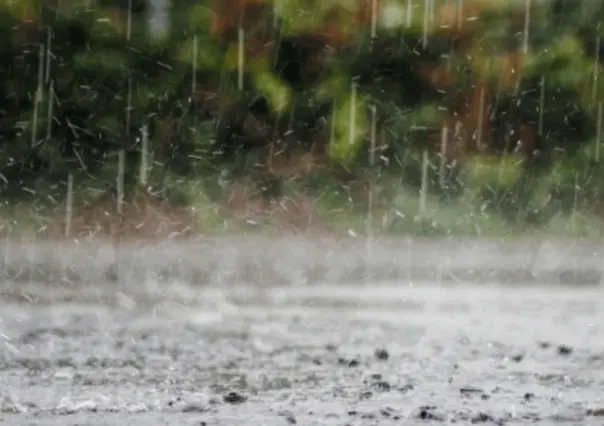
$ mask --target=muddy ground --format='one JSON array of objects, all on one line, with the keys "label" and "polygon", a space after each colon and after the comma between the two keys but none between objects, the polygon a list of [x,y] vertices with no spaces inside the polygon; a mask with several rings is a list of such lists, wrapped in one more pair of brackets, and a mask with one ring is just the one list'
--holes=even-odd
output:
[{"label": "muddy ground", "polygon": [[[444,266],[437,275],[426,274],[427,266],[377,275],[386,265],[387,246],[381,245],[381,261],[365,262],[363,276],[344,272],[352,267],[337,257],[357,253],[343,248],[328,261],[317,247],[303,256],[301,246],[292,242],[274,247],[256,242],[256,251],[231,246],[229,261],[216,266],[218,244],[198,258],[190,246],[179,255],[174,245],[170,250],[183,272],[172,264],[171,274],[153,274],[166,268],[154,250],[121,249],[121,257],[108,249],[93,256],[85,248],[71,251],[55,246],[56,257],[39,248],[11,246],[0,289],[0,425],[311,425],[517,424],[602,425],[604,421],[604,312],[601,306],[603,291],[597,279],[577,285],[570,274],[556,283],[546,281],[570,259],[578,271],[598,262],[582,259],[576,247],[554,259],[555,243],[527,251],[549,254],[547,263],[533,256],[533,281],[520,281],[509,273],[466,281],[451,278]],[[488,257],[489,249],[466,243],[464,250],[476,254],[474,268],[480,263],[496,271],[496,261]],[[412,255],[427,260],[434,251],[418,243],[410,256],[402,250],[391,256],[393,265]],[[260,258],[273,255],[275,250],[283,254],[271,274]],[[523,253],[518,248],[499,258],[501,268]],[[304,273],[311,266],[324,268],[320,279]],[[210,270],[210,274],[194,276],[196,268]],[[463,249],[458,245],[452,248],[448,260]],[[114,264],[111,273],[98,272]],[[52,263],[63,257],[63,266]]]}]

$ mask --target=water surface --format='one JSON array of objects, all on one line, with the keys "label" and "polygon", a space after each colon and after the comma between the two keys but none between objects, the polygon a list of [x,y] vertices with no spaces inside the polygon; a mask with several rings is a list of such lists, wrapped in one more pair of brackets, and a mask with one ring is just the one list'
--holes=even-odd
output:
[{"label": "water surface", "polygon": [[366,425],[459,423],[512,424],[603,424],[604,406],[604,315],[601,306],[602,290],[596,286],[578,287],[537,285],[439,284],[427,282],[378,281],[355,284],[319,282],[312,284],[263,285],[250,283],[199,286],[181,281],[64,285],[45,282],[3,283],[0,304],[0,423],[15,425],[168,425]]}]

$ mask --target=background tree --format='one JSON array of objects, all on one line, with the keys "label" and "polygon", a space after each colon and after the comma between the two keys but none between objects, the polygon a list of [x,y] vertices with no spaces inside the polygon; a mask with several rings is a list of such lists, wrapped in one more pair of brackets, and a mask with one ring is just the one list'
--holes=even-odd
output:
[{"label": "background tree", "polygon": [[[217,183],[228,172],[232,180],[245,177],[257,181],[267,196],[280,197],[283,180],[295,178],[308,187],[327,171],[331,178],[349,182],[376,176],[402,176],[406,186],[421,186],[423,151],[429,152],[434,164],[444,155],[447,179],[433,179],[429,188],[447,200],[467,199],[481,209],[490,206],[513,220],[546,220],[554,213],[577,203],[577,187],[582,188],[580,198],[592,206],[600,201],[600,141],[603,93],[601,26],[604,8],[587,0],[531,1],[528,16],[525,1],[367,0],[296,1],[266,0],[173,0],[168,9],[169,32],[153,33],[147,19],[161,2],[102,0],[84,2],[0,1],[0,55],[4,65],[0,85],[0,170],[4,196],[23,193],[22,188],[37,181],[62,181],[69,171],[113,183],[118,149],[128,152],[127,180],[134,185],[141,148],[141,126],[149,126],[154,164],[153,186],[162,186],[166,173],[205,181],[217,198],[223,191]],[[368,174],[369,147],[376,144],[378,163]]]}]

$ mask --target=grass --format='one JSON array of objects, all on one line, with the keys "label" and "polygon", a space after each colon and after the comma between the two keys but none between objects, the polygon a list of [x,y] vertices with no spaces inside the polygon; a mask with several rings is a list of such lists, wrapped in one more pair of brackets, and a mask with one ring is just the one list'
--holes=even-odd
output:
[{"label": "grass", "polygon": [[[284,189],[286,198],[293,199],[303,196],[312,200],[313,207],[311,227],[320,225],[321,229],[337,235],[364,236],[368,228],[367,222],[371,219],[371,229],[374,236],[405,236],[449,237],[515,238],[519,237],[601,239],[604,235],[601,218],[582,211],[555,214],[547,221],[538,225],[528,225],[523,221],[511,222],[496,210],[484,208],[468,191],[453,200],[446,200],[436,195],[426,196],[424,214],[420,212],[421,204],[418,192],[395,181],[380,181],[375,185],[376,202],[369,220],[367,194],[357,192],[328,180],[315,191],[304,190],[300,181],[287,182]],[[205,235],[230,235],[249,234],[276,235],[280,233],[279,224],[269,217],[263,219],[254,224],[224,215],[224,204],[209,197],[205,185],[200,181],[165,176],[163,180],[164,192],[177,203],[189,207],[194,219],[194,227]],[[3,204],[0,208],[0,227],[11,227],[13,235],[35,232],[42,233],[52,222],[66,211],[64,185],[45,185],[41,182],[30,194],[17,202]],[[83,179],[75,184],[74,199],[74,215],[77,215],[77,206],[90,203],[111,185],[112,180]],[[379,193],[389,193],[387,202]]]},{"label": "grass", "polygon": [[[402,189],[391,205],[384,209],[375,212],[371,219],[373,233],[377,236],[400,236],[407,235],[429,237],[442,237],[511,238],[526,237],[600,239],[604,236],[601,219],[589,214],[578,212],[574,215],[559,213],[544,224],[537,227],[511,223],[499,214],[480,211],[471,201],[465,198],[452,202],[445,202],[433,196],[427,197],[424,216],[420,215],[420,197],[411,191]],[[331,222],[333,229],[339,233],[347,233],[351,235],[364,235],[367,228],[367,216],[349,213],[345,208],[321,216]]]}]

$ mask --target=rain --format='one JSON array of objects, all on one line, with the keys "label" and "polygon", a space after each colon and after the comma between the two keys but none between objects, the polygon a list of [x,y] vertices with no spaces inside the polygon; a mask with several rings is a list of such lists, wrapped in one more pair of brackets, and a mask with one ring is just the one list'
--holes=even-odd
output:
[{"label": "rain", "polygon": [[604,311],[600,302],[604,277],[604,169],[601,164],[604,81],[602,62],[604,5],[589,0],[0,0],[0,425],[241,425],[600,424],[604,415]]}]

